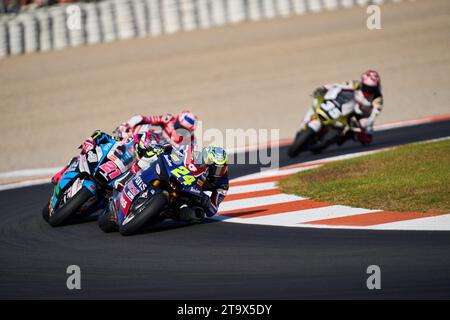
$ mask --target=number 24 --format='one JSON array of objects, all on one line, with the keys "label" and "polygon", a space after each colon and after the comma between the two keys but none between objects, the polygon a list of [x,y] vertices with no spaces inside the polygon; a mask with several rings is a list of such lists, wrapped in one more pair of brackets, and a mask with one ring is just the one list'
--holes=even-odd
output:
[{"label": "number 24", "polygon": [[171,171],[171,173],[175,175],[178,179],[179,178],[183,176],[184,183],[183,181],[184,186],[185,185],[190,185],[195,181],[195,177],[194,176],[190,174],[190,172],[186,167],[182,166],[179,167]]}]

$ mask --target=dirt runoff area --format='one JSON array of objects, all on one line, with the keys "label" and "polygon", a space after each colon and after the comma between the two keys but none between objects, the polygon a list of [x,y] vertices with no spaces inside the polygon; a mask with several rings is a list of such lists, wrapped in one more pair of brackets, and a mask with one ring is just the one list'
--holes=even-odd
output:
[{"label": "dirt runoff area", "polygon": [[381,73],[385,96],[385,109],[378,123],[383,123],[450,112],[450,2],[446,0],[421,1],[387,4],[381,7],[382,29],[370,31],[366,27],[366,8],[343,9],[339,11],[318,13],[177,34],[155,38],[144,38],[15,57],[0,60],[0,123],[2,130],[0,172],[23,169],[59,166],[68,161],[77,151],[76,147],[95,129],[111,130],[134,114],[152,115],[189,109],[197,114],[203,120],[204,128],[280,128],[280,138],[288,138],[293,136],[310,102],[310,94],[315,87],[325,83],[358,78],[363,69],[374,68]]}]

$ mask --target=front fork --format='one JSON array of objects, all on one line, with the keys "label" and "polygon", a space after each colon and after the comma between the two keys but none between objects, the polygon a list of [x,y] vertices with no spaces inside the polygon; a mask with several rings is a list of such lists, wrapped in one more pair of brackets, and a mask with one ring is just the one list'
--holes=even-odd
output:
[{"label": "front fork", "polygon": [[309,127],[310,128],[315,132],[317,133],[321,130],[322,126],[322,124],[318,117],[316,110],[317,109],[316,107],[319,103],[318,99],[315,98],[312,105],[308,110],[304,118],[303,123],[304,125],[303,130],[304,130]]},{"label": "front fork", "polygon": [[323,126],[320,120],[316,118],[311,120],[305,125],[310,128],[311,128],[314,132],[319,133],[323,127]]}]

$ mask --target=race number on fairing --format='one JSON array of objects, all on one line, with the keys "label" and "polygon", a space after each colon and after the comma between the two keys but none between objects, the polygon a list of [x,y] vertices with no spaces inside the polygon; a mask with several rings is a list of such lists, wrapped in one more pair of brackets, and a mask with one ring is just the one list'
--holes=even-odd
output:
[{"label": "race number on fairing", "polygon": [[327,103],[322,103],[321,106],[322,109],[327,112],[329,116],[333,119],[338,119],[342,114],[340,110],[330,101],[325,102]]},{"label": "race number on fairing", "polygon": [[183,182],[184,185],[190,185],[197,180],[195,178],[188,169],[184,166],[180,166],[170,172],[178,178],[182,177],[184,181]]}]

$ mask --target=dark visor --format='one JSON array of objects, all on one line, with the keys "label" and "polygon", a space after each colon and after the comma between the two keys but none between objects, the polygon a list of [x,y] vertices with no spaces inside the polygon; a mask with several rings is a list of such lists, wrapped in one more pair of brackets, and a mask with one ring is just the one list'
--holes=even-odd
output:
[{"label": "dark visor", "polygon": [[361,89],[364,93],[368,93],[374,95],[378,93],[378,88],[376,87],[368,86],[363,84]]}]

